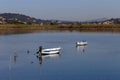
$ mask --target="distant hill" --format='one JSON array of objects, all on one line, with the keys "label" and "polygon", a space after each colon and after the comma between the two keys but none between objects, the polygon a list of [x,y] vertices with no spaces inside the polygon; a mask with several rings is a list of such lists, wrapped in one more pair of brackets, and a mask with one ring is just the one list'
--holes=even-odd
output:
[{"label": "distant hill", "polygon": [[16,13],[1,13],[0,16],[0,23],[9,23],[13,24],[11,23],[18,24],[35,24],[33,23],[38,24],[42,24],[40,23],[47,24],[53,24],[66,23],[66,24],[73,23],[69,21],[55,20],[47,20],[37,19],[33,17],[27,16],[22,14]]},{"label": "distant hill", "polygon": [[[1,13],[0,16],[0,24],[6,23],[15,24],[42,24],[40,23],[47,24],[70,24],[77,23],[72,21],[57,20],[48,20],[36,19],[36,18],[21,14],[17,13]],[[110,19],[102,18],[100,19],[91,20],[84,22],[80,22],[83,23],[98,23],[101,24],[99,23],[104,24],[120,24],[120,18],[114,18]]]},{"label": "distant hill", "polygon": [[98,19],[86,21],[86,23],[92,23],[105,24],[120,24],[120,18],[113,18],[109,19],[105,18],[100,18],[102,19]]},{"label": "distant hill", "polygon": [[16,23],[27,24],[31,24],[35,23],[38,24],[43,23],[47,23],[51,21],[45,20],[37,19],[33,17],[27,16],[22,14],[12,13],[3,13],[1,14],[0,15],[0,23],[4,22],[5,23]]},{"label": "distant hill", "polygon": [[100,19],[95,19],[87,21],[85,22],[102,22],[110,19],[104,18],[98,18]]}]

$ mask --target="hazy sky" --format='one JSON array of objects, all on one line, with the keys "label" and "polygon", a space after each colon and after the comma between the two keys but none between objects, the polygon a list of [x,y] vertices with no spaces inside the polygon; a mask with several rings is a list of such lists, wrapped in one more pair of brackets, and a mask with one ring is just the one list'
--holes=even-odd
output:
[{"label": "hazy sky", "polygon": [[31,16],[36,18],[45,19],[51,19],[68,20],[81,21],[94,19],[103,18],[120,18],[120,0],[0,0],[0,13],[4,13],[8,12],[13,13],[19,13]]}]

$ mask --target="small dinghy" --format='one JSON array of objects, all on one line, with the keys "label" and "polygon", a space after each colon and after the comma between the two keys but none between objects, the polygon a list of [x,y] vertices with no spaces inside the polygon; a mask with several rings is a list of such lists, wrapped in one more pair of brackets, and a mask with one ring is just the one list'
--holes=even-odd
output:
[{"label": "small dinghy", "polygon": [[61,49],[61,47],[57,47],[55,48],[50,48],[44,49],[40,48],[39,50],[42,55],[46,55],[55,54],[59,54]]},{"label": "small dinghy", "polygon": [[76,42],[76,45],[79,46],[84,46],[88,44],[86,40],[82,40],[81,42]]}]

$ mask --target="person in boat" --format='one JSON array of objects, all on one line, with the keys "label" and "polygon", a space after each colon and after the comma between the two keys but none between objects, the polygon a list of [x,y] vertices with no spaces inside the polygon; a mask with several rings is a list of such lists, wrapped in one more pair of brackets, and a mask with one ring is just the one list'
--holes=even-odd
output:
[{"label": "person in boat", "polygon": [[42,52],[42,47],[41,45],[36,53],[38,54]]},{"label": "person in boat", "polygon": [[39,47],[39,51],[41,54],[42,50],[42,46]]}]

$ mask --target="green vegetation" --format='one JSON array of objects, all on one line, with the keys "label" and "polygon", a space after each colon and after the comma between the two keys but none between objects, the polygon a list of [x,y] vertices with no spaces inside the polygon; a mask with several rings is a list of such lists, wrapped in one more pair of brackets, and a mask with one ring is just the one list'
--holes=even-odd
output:
[{"label": "green vegetation", "polygon": [[8,30],[13,29],[11,30],[16,29],[20,29],[18,30],[22,29],[20,30],[24,29],[29,30],[89,30],[87,31],[91,30],[95,30],[93,31],[98,30],[96,31],[101,30],[99,31],[106,30],[113,30],[120,31],[120,24],[53,24],[55,25],[51,24],[46,24],[42,25],[38,24],[29,24],[31,25],[27,24],[1,24],[0,26],[0,30],[5,30],[6,28],[6,30],[10,29]]},{"label": "green vegetation", "polygon": [[64,26],[59,26],[60,29],[66,29],[71,30],[69,29],[73,30],[86,31],[120,31],[120,24],[72,24],[74,25]]}]

